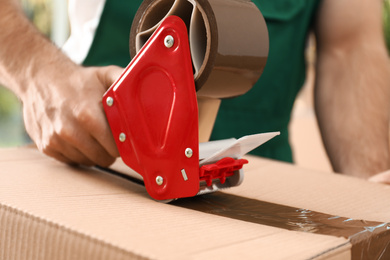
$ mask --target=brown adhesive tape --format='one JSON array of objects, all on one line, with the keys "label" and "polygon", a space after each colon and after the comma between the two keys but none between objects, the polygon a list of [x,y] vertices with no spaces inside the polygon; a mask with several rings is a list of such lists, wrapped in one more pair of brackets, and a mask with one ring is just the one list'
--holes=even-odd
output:
[{"label": "brown adhesive tape", "polygon": [[171,203],[173,205],[206,213],[243,221],[280,228],[288,230],[306,232],[348,238],[352,245],[352,259],[390,259],[390,224],[370,221],[349,219],[344,217],[334,216],[318,212],[302,209],[266,202],[218,192],[215,193],[178,200]]},{"label": "brown adhesive tape", "polygon": [[[220,192],[216,192],[189,198],[183,198],[170,202],[170,205],[198,211],[203,213],[215,215],[232,219],[294,231],[303,232],[341,237],[348,239],[352,245],[351,254],[353,260],[374,259],[390,259],[390,223],[384,223],[372,221],[359,220],[317,212],[305,209],[292,207],[258,200]],[[138,179],[140,176],[135,177],[128,174],[132,172],[126,170],[126,174],[119,173],[124,169],[119,168],[115,169],[107,169],[99,168],[107,173],[115,175],[143,186],[143,181]]]},{"label": "brown adhesive tape", "polygon": [[130,52],[133,58],[164,18],[169,15],[179,16],[186,23],[189,33],[190,45],[194,71],[194,76],[198,97],[215,98],[223,98],[239,96],[248,92],[263,72],[268,56],[269,43],[267,27],[264,18],[254,3],[248,0],[145,0],[141,5],[133,21],[130,34]]}]

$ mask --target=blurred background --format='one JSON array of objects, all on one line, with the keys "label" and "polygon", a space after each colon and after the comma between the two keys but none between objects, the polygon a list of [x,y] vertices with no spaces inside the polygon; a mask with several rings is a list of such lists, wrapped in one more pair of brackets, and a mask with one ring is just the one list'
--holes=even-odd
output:
[{"label": "blurred background", "polygon": [[[308,39],[306,54],[308,67],[306,83],[299,96],[295,104],[293,112],[292,121],[290,125],[291,141],[294,151],[295,160],[298,165],[307,168],[323,171],[330,171],[331,168],[322,145],[318,127],[316,123],[313,107],[313,85],[315,77],[314,69],[315,59],[315,39],[312,34]],[[61,46],[65,41],[69,34],[69,30],[67,16],[67,1],[63,0],[22,0],[23,6],[26,14],[39,30],[54,42],[57,46]],[[21,105],[20,101],[9,91],[0,85],[0,147],[6,147],[19,146],[31,142],[24,129]],[[384,32],[387,46],[390,53],[390,0],[384,0],[383,18],[384,26]]]}]

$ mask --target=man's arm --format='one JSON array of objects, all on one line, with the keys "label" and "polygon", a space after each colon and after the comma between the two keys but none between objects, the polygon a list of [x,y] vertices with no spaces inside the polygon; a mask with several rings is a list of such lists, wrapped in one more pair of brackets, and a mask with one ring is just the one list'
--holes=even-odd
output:
[{"label": "man's arm", "polygon": [[385,47],[382,26],[382,0],[323,0],[319,13],[316,25],[317,44],[318,52],[317,75],[315,94],[316,112],[324,143],[333,167],[336,172],[367,178],[390,168],[389,141],[390,85],[390,72],[389,61]]},{"label": "man's arm", "polygon": [[12,90],[22,100],[25,125],[28,133],[41,151],[65,163],[107,166],[113,162],[118,153],[104,114],[101,102],[102,95],[123,70],[117,67],[84,68],[75,64],[47,39],[35,29],[24,15],[18,0],[0,0],[0,82]]}]

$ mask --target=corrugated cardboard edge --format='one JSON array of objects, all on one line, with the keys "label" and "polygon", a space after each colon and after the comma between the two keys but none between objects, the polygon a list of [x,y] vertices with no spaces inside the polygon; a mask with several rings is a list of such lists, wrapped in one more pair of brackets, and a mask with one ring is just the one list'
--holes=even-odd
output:
[{"label": "corrugated cardboard edge", "polygon": [[38,259],[42,260],[49,259],[78,259],[89,260],[108,259],[112,260],[133,259],[151,259],[135,252],[129,252],[107,242],[87,235],[50,221],[38,217],[6,205],[0,204],[0,259]]},{"label": "corrugated cardboard edge", "polygon": [[[7,205],[0,204],[0,259],[16,259],[20,260],[27,259],[51,260],[80,259],[86,260],[93,259],[99,260],[100,259],[120,260],[129,259],[154,259],[149,256],[144,256],[136,252],[130,252],[101,239],[96,238],[48,220],[41,218]],[[308,259],[319,260],[325,259],[329,260],[351,259],[351,245],[348,241],[335,247],[329,249]],[[224,250],[222,247],[212,252],[206,252],[208,260],[214,253],[216,257],[220,254],[219,250]],[[187,257],[202,260],[202,254]]]}]

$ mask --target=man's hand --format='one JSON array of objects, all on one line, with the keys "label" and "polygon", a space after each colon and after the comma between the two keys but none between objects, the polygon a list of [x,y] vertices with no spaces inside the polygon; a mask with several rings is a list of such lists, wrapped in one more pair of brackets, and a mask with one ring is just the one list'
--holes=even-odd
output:
[{"label": "man's hand", "polygon": [[75,64],[34,27],[25,16],[18,0],[1,0],[0,6],[0,83],[9,88],[22,100],[25,124],[29,134],[41,151],[63,162],[72,164],[95,165],[107,166],[113,162],[118,153],[102,108],[101,99],[106,90],[120,74],[123,70],[117,67],[84,68]]},{"label": "man's hand", "polygon": [[372,182],[381,183],[390,185],[390,170],[386,170],[388,171],[382,172],[371,177],[368,180]]},{"label": "man's hand", "polygon": [[40,151],[65,163],[73,164],[109,166],[115,159],[119,155],[105,116],[101,102],[104,93],[120,74],[123,69],[114,66],[97,68],[85,68],[75,65],[71,65],[64,70],[60,71],[54,65],[41,71],[46,75],[37,75],[29,84],[21,98],[23,103],[23,112],[26,129]]}]

